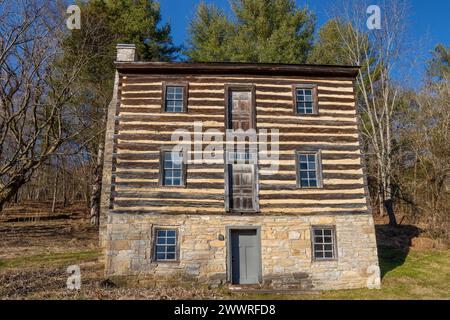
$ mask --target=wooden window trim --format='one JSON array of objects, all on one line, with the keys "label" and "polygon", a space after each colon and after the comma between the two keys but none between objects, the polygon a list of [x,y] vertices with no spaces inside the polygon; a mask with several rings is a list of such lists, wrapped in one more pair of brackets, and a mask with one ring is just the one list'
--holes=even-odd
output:
[{"label": "wooden window trim", "polygon": [[[324,189],[323,180],[322,158],[321,154],[322,154],[321,150],[315,151],[307,151],[297,150],[295,153],[296,174],[297,182],[297,188],[300,189]],[[300,163],[299,158],[300,154],[309,155],[315,155],[316,157],[317,183],[317,187],[302,187],[301,185],[300,170]]]},{"label": "wooden window trim", "polygon": [[167,87],[175,86],[176,87],[182,87],[183,89],[183,111],[181,112],[169,112],[171,113],[180,114],[188,113],[188,102],[189,84],[186,82],[163,82],[162,85],[162,93],[161,112],[164,113],[168,113],[166,110],[166,95]]},{"label": "wooden window trim", "polygon": [[[293,111],[295,115],[302,117],[314,117],[319,116],[318,92],[318,85],[316,84],[297,84],[292,86],[293,104]],[[296,94],[297,89],[310,89],[314,92],[312,92],[313,102],[313,113],[311,114],[299,114],[297,111],[297,92]]]},{"label": "wooden window trim", "polygon": [[182,184],[178,186],[173,185],[175,186],[164,185],[164,154],[167,152],[172,152],[172,148],[162,148],[160,149],[159,160],[159,187],[164,188],[187,188],[187,169],[186,158],[187,156],[185,152],[183,152],[183,156],[182,173]]},{"label": "wooden window trim", "polygon": [[[179,229],[178,227],[166,226],[154,226],[152,229],[153,234],[152,238],[151,257],[151,263],[166,264],[179,264],[180,262],[180,256]],[[156,250],[157,240],[156,242],[157,235],[157,231],[160,230],[175,230],[176,234],[176,236],[175,243],[176,241],[175,249],[175,253],[176,259],[174,260],[158,260],[156,254]]]},{"label": "wooden window trim", "polygon": [[[311,256],[312,262],[318,263],[323,262],[329,262],[338,261],[337,241],[336,226],[334,225],[312,225],[310,229],[311,247]],[[315,245],[314,230],[317,229],[332,229],[333,248],[333,252],[334,256],[333,258],[318,259],[317,260],[315,256],[314,243]]]}]

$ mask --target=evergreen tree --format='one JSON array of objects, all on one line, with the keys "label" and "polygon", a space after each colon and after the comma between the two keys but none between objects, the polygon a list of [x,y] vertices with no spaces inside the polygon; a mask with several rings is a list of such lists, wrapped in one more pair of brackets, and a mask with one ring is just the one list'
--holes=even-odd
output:
[{"label": "evergreen tree", "polygon": [[445,80],[450,80],[450,47],[446,47],[442,44],[438,44],[432,53],[432,58],[428,61],[427,66],[427,76],[432,79],[440,81]]},{"label": "evergreen tree", "polygon": [[[174,60],[179,49],[173,45],[172,40],[170,35],[171,29],[169,24],[161,25],[161,20],[160,7],[159,3],[153,0],[105,0],[108,17],[108,23],[117,41],[118,42],[135,43],[140,60],[149,61],[169,61]],[[96,1],[104,2],[99,0],[90,0],[95,3]]]},{"label": "evergreen tree", "polygon": [[233,28],[232,24],[222,10],[219,9],[213,4],[200,3],[197,8],[196,16],[194,20],[190,22],[189,29],[190,38],[189,43],[189,48],[186,53],[193,61],[231,61],[229,46],[226,45],[229,44],[233,34]]},{"label": "evergreen tree", "polygon": [[[161,18],[158,3],[151,0],[93,0],[86,2],[80,2],[82,25],[81,30],[73,30],[63,41],[63,64],[70,65],[81,56],[86,60],[78,78],[79,94],[74,104],[79,106],[80,116],[84,118],[82,123],[89,124],[91,134],[95,137],[95,133],[104,129],[103,119],[108,105],[111,100],[115,69],[114,62],[116,58],[116,43],[131,43],[136,45],[137,54],[140,60],[153,61],[170,61],[175,59],[179,48],[173,45],[168,24],[160,26]],[[103,135],[91,140],[92,150],[96,150],[103,139]]]},{"label": "evergreen tree", "polygon": [[128,43],[135,44],[139,60],[154,61],[171,61],[176,58],[179,48],[173,45],[168,24],[162,25],[159,4],[152,0],[89,0],[91,1],[78,3],[81,9],[82,26],[80,30],[73,30],[63,42],[63,55],[62,64],[69,65],[82,56],[86,61],[77,80],[80,92],[72,102],[78,119],[75,123],[87,128],[83,137],[80,137],[80,143],[93,164],[93,181],[91,205],[91,215],[93,223],[98,224],[98,205],[100,198],[101,167],[103,154],[102,149],[104,138],[106,111],[112,96],[115,69],[116,43]]},{"label": "evergreen tree", "polygon": [[191,60],[198,61],[221,61],[283,63],[305,63],[312,47],[313,36],[315,24],[315,16],[306,8],[298,8],[293,0],[269,0],[265,1],[251,0],[232,0],[233,17],[229,17],[221,10],[216,7],[202,3],[198,6],[196,15],[192,22],[189,30],[190,38],[189,42],[190,46],[186,53]]},{"label": "evergreen tree", "polygon": [[[349,59],[345,46],[345,44],[340,36],[336,36],[339,30],[345,30],[344,24],[336,19],[331,19],[320,28],[318,32],[318,38],[314,45],[308,60],[309,63],[333,65],[343,65],[350,64],[353,62]],[[350,23],[346,28],[351,28]]]}]

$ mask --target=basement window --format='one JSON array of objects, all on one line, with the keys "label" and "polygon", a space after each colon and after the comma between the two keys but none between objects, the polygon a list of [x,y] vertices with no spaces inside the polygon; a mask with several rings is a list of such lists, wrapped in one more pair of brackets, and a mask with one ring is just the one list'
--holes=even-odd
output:
[{"label": "basement window", "polygon": [[329,227],[315,226],[312,229],[313,236],[312,234],[313,256],[314,260],[318,261],[325,260],[336,260],[336,252],[335,229],[333,226]]},{"label": "basement window", "polygon": [[155,229],[155,261],[177,261],[177,229]]},{"label": "basement window", "polygon": [[163,111],[171,113],[182,113],[187,111],[187,84],[164,84],[163,90]]},{"label": "basement window", "polygon": [[294,110],[297,115],[318,115],[318,102],[317,85],[303,85],[301,86],[294,86]]}]

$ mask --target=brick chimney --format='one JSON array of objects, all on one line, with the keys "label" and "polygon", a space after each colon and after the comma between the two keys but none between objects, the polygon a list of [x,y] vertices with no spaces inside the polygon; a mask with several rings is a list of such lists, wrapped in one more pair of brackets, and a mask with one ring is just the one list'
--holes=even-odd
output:
[{"label": "brick chimney", "polygon": [[116,61],[119,62],[133,62],[135,61],[136,51],[136,46],[133,44],[117,44],[116,48],[117,50],[117,56]]}]

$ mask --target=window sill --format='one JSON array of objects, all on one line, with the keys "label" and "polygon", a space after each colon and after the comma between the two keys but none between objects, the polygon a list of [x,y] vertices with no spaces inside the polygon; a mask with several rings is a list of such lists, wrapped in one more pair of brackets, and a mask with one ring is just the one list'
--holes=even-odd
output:
[{"label": "window sill", "polygon": [[180,264],[180,260],[170,261],[162,261],[152,260],[151,263],[153,265],[173,265]]},{"label": "window sill", "polygon": [[189,113],[187,111],[175,112],[171,112],[163,110],[162,109],[161,113],[166,114],[185,114]]},{"label": "window sill", "polygon": [[297,189],[302,190],[320,190],[325,188],[323,187],[303,187],[297,186]]},{"label": "window sill", "polygon": [[323,263],[338,262],[338,259],[336,258],[332,258],[334,259],[313,259],[312,262],[315,263]]},{"label": "window sill", "polygon": [[239,210],[230,210],[225,213],[232,214],[259,214],[262,212],[258,210],[247,211]]},{"label": "window sill", "polygon": [[317,117],[321,115],[319,113],[309,114],[301,114],[295,113],[295,117],[296,116],[300,118],[305,117]]},{"label": "window sill", "polygon": [[168,185],[161,185],[160,183],[159,188],[172,189],[170,188],[185,189],[187,188],[187,185],[176,185],[172,186]]}]

